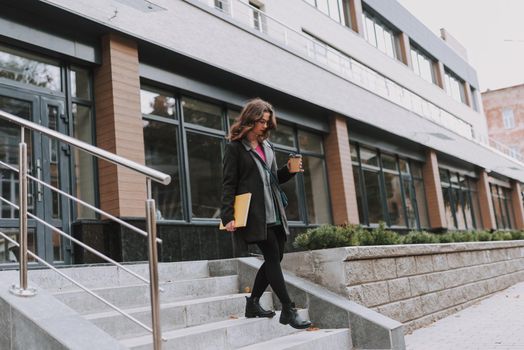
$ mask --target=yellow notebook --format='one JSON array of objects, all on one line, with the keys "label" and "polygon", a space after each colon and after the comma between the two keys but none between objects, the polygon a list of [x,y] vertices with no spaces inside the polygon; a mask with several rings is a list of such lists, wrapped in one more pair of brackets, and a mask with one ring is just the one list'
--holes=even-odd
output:
[{"label": "yellow notebook", "polygon": [[[235,196],[234,208],[235,228],[244,227],[247,225],[247,219],[249,211],[250,203],[252,195],[251,193],[246,193]],[[220,222],[219,230],[224,230],[226,229],[222,222]]]}]

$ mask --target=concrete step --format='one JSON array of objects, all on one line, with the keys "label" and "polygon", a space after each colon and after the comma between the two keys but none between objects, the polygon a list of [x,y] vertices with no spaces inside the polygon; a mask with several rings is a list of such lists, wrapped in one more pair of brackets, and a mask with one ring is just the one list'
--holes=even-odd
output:
[{"label": "concrete step", "polygon": [[308,331],[304,331],[280,337],[275,338],[271,340],[239,348],[239,350],[325,350],[347,350],[352,349],[352,345],[350,333],[348,329],[320,329],[322,330]]},{"label": "concrete step", "polygon": [[[285,326],[279,323],[280,311],[273,319],[263,318],[240,318],[204,324],[199,326],[189,327],[173,331],[163,332],[163,336],[168,340],[161,345],[164,350],[175,349],[185,349],[198,350],[219,349],[228,350],[266,341],[272,338],[292,334],[298,331],[289,326]],[[121,341],[124,346],[130,349],[137,350],[148,350],[152,348],[152,339],[150,335],[126,339]],[[302,317],[308,318],[308,312],[304,309],[299,311]]]},{"label": "concrete step", "polygon": [[[238,293],[239,288],[238,283],[238,276],[223,276],[221,277],[212,277],[174,281],[160,284],[164,291],[160,293],[160,299],[161,303],[167,303],[181,300],[182,299],[188,299],[231,294]],[[99,288],[92,290],[98,295],[115,305],[121,308],[127,308],[147,305],[150,301],[150,293],[149,286],[141,284],[139,285],[131,285],[109,288]],[[82,290],[70,290],[55,292],[54,294],[57,299],[74,309],[81,314],[94,313],[112,310],[103,303]]]},{"label": "concrete step", "polygon": [[[89,288],[99,288],[110,286],[135,285],[142,282],[134,276],[123,270],[114,266],[85,266],[81,267],[61,268],[60,271]],[[208,261],[199,261],[168,263],[161,263],[158,265],[160,282],[166,282],[209,277]],[[39,270],[31,270],[28,275],[31,282],[50,291],[71,290],[79,288],[55,272],[48,269],[43,269]],[[125,267],[148,279],[149,277],[149,268],[147,264],[126,264]]]},{"label": "concrete step", "polygon": [[[245,309],[245,297],[250,294],[231,294],[227,295],[209,297],[166,303],[161,305],[161,320],[163,332],[165,331],[199,325],[207,323],[225,320],[231,317],[240,317],[244,315]],[[100,328],[118,339],[150,334],[145,330],[115,311],[111,311],[85,315],[84,317]],[[150,306],[124,309],[124,310],[145,324],[150,326],[151,322]],[[261,299],[261,305],[266,308],[271,308],[273,304],[271,292],[265,292]]]}]

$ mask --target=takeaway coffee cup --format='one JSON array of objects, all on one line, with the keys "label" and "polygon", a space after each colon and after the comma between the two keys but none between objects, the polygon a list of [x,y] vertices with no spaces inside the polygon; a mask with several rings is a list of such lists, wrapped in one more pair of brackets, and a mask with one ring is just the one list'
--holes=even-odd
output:
[{"label": "takeaway coffee cup", "polygon": [[297,173],[302,171],[301,163],[302,159],[302,155],[298,154],[291,153],[290,155],[289,153],[289,161],[288,159],[289,169],[290,173]]}]

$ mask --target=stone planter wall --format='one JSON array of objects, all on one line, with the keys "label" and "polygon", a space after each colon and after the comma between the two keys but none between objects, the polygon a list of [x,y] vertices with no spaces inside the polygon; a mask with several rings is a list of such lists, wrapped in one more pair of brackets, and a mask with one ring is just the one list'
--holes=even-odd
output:
[{"label": "stone planter wall", "polygon": [[483,298],[524,280],[524,241],[503,241],[442,244],[354,247],[337,248],[286,254],[283,261],[284,269],[311,280],[354,301],[405,324],[406,332],[418,328],[455,312],[474,303]]}]

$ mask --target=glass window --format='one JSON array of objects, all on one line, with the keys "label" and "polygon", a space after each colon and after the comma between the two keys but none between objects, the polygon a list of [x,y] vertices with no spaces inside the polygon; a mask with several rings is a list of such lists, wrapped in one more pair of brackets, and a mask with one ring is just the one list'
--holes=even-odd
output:
[{"label": "glass window", "polygon": [[146,89],[141,89],[141,110],[142,114],[159,116],[174,119],[176,118],[175,98],[168,93]]},{"label": "glass window", "polygon": [[0,78],[4,78],[35,86],[49,89],[55,91],[62,91],[61,67],[56,63],[44,58],[2,46],[0,46]]},{"label": "glass window", "polygon": [[[96,205],[95,172],[95,159],[89,154],[73,146],[74,162],[74,169],[76,185],[76,196],[80,199],[92,205]],[[74,137],[87,143],[92,144],[94,139],[92,126],[94,122],[90,107],[75,103],[72,103],[73,133]],[[95,212],[82,205],[77,204],[77,218],[96,218]]]},{"label": "glass window", "polygon": [[279,123],[276,130],[271,131],[271,135],[270,140],[275,144],[291,147],[297,147],[295,140],[294,132],[292,127],[284,124]]},{"label": "glass window", "polygon": [[[288,199],[288,206],[286,209],[286,215],[289,221],[300,221],[300,219],[298,189],[297,175],[287,182],[281,185],[281,189],[285,192]],[[279,168],[288,162],[288,156],[289,152],[280,151],[276,150],[275,152],[276,156],[277,166]]]},{"label": "glass window", "polygon": [[89,72],[86,70],[78,68],[71,68],[70,79],[71,77],[71,93],[72,97],[80,98],[85,99],[91,99],[91,81]]},{"label": "glass window", "polygon": [[427,81],[431,83],[435,83],[435,78],[433,72],[433,60],[426,55],[413,44],[412,44],[411,48],[411,52],[412,68],[415,73]]},{"label": "glass window", "polygon": [[224,124],[222,114],[222,108],[219,106],[190,98],[184,97],[182,99],[183,114],[185,122],[220,130],[224,130]]},{"label": "glass window", "polygon": [[403,210],[402,195],[403,195],[400,183],[400,176],[385,172],[384,174],[384,178],[386,190],[386,197],[388,213],[388,217],[390,221],[390,225],[395,226],[406,226]]},{"label": "glass window", "polygon": [[364,182],[364,187],[366,195],[367,204],[368,222],[371,223],[377,223],[381,221],[386,221],[384,216],[382,204],[383,203],[383,199],[381,195],[380,177],[378,172],[365,170],[363,168]]},{"label": "glass window", "polygon": [[416,201],[418,212],[418,216],[421,228],[425,228],[429,227],[429,220],[424,185],[422,180],[416,179],[413,181],[415,188]]},{"label": "glass window", "polygon": [[515,122],[513,109],[511,108],[504,108],[503,111],[503,120],[504,128],[507,129],[511,129],[515,127]]},{"label": "glass window", "polygon": [[187,146],[191,194],[192,210],[191,217],[200,218],[218,218],[220,215],[221,199],[222,181],[222,157],[223,139],[199,133],[187,132]]},{"label": "glass window", "polygon": [[362,224],[366,224],[366,220],[364,216],[364,212],[363,208],[364,208],[362,191],[360,177],[360,169],[358,165],[353,165],[353,174],[355,185],[357,204],[359,216],[359,222]]},{"label": "glass window", "polygon": [[377,153],[375,150],[367,149],[369,148],[360,147],[360,159],[363,165],[369,165],[377,167],[379,166]]},{"label": "glass window", "polygon": [[377,48],[384,53],[392,58],[396,58],[397,56],[394,30],[390,28],[381,21],[374,16],[366,12],[363,12],[364,33],[364,37],[369,43]]},{"label": "glass window", "polygon": [[240,112],[235,110],[228,109],[227,114],[227,115],[229,126],[230,127],[235,123],[237,119],[240,115]]},{"label": "glass window", "polygon": [[447,94],[459,102],[466,103],[464,88],[464,82],[457,77],[453,73],[446,69],[445,72],[445,80],[446,90]]},{"label": "glass window", "polygon": [[323,148],[322,137],[321,135],[299,130],[298,133],[299,146],[302,153],[304,151],[318,153],[323,154]]},{"label": "glass window", "polygon": [[176,125],[150,120],[143,120],[143,126],[145,150],[145,159],[146,165],[165,173],[171,176],[171,182],[167,186],[152,182],[152,193],[157,205],[157,220],[167,220],[182,219],[182,204],[180,190],[180,177],[178,153],[178,128]]},{"label": "glass window", "polygon": [[396,172],[398,171],[396,158],[393,156],[385,154],[382,154],[381,157],[382,161],[382,165],[384,169],[391,170]]},{"label": "glass window", "polygon": [[478,203],[478,198],[476,194],[476,184],[474,180],[461,174],[443,169],[439,169],[441,181],[442,191],[444,198],[447,223],[447,227],[459,229],[469,229],[478,228],[480,217]]},{"label": "glass window", "polygon": [[312,156],[303,156],[303,166],[305,171],[303,174],[307,207],[308,222],[314,224],[322,224],[330,222],[329,199],[326,175],[324,168],[324,160],[320,158]]}]

